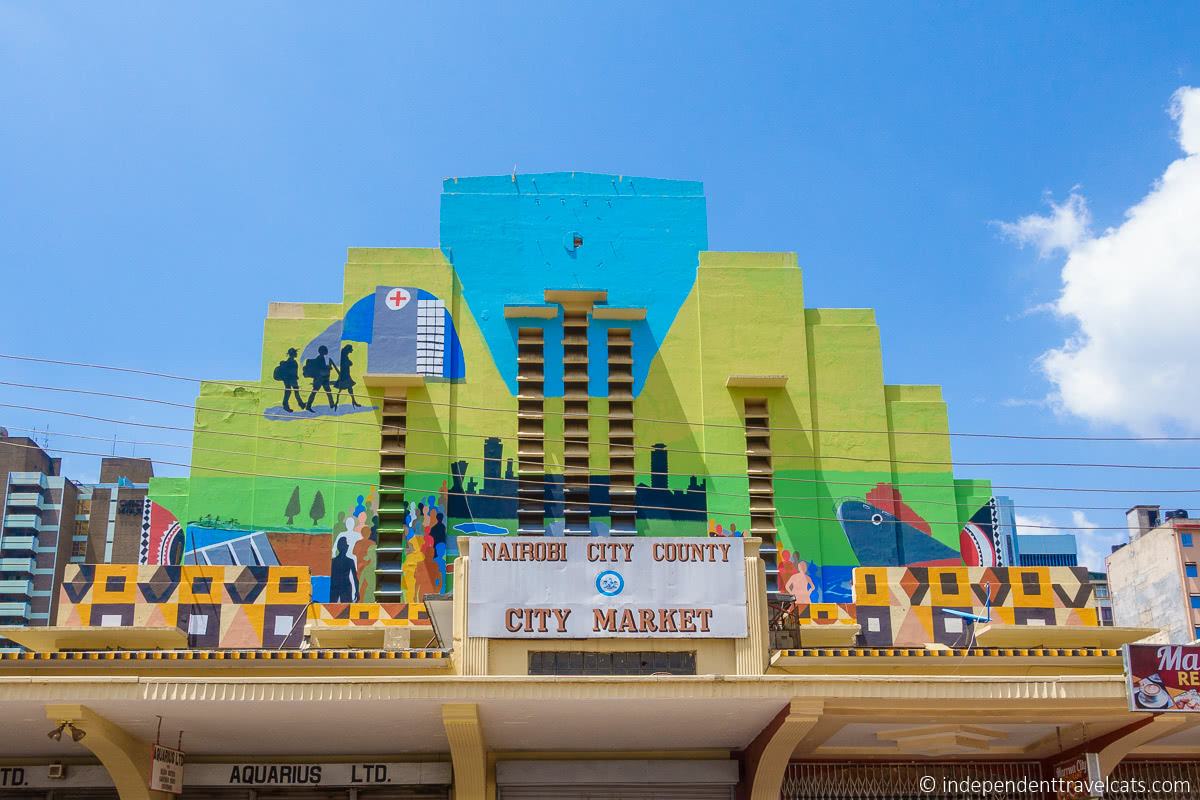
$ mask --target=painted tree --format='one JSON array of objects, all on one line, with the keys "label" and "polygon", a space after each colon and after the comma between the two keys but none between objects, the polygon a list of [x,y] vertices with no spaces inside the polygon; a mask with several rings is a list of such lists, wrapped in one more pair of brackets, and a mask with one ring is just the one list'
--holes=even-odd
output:
[{"label": "painted tree", "polygon": [[294,519],[301,511],[299,488],[297,485],[293,490],[286,508],[284,514],[287,519],[287,525],[294,525]]},{"label": "painted tree", "polygon": [[322,493],[318,490],[315,495],[312,504],[308,513],[310,517],[313,521],[313,525],[316,526],[326,513],[325,505]]}]

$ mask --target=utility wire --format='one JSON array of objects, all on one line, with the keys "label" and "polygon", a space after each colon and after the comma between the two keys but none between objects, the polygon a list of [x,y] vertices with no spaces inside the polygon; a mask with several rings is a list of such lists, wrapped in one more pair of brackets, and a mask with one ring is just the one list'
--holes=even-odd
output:
[{"label": "utility wire", "polygon": [[[895,436],[940,436],[1039,441],[1076,441],[1113,442],[1200,441],[1200,436],[1073,436],[943,431],[904,431],[861,429],[832,429],[813,427],[792,427],[772,426],[772,431],[811,433],[862,433]],[[86,362],[78,362],[13,354],[0,353],[0,358],[29,362],[112,371],[196,383],[205,383],[263,391],[279,390],[271,385],[223,380],[213,380],[162,372]],[[389,395],[379,395],[383,399],[404,399],[408,402],[470,410],[511,414],[516,409],[465,405],[457,403],[440,403],[436,401]],[[743,426],[735,424],[635,417],[634,422],[685,425],[691,427],[709,427],[742,430]],[[588,417],[607,418],[606,414],[586,413]],[[564,411],[543,411],[550,415],[565,415]]]},{"label": "utility wire", "polygon": [[[348,464],[245,452],[174,443],[112,438],[9,425],[9,430],[39,431],[55,436],[151,447],[165,447],[240,456],[253,456],[261,459],[281,461],[339,469],[358,468],[374,472],[378,470],[378,461],[368,464]],[[186,428],[108,419],[84,414],[0,403],[0,407],[12,407],[127,425],[190,431]],[[377,449],[327,443],[297,443],[293,440],[242,433],[229,433],[224,435],[286,442],[303,448],[317,444],[322,447],[379,454]],[[1031,510],[1126,511],[1126,506],[1031,505],[1014,503],[1013,507]],[[772,476],[773,482],[791,481],[874,487],[881,482],[852,482]],[[744,478],[744,475],[697,474],[653,471],[640,474],[687,478]],[[829,495],[798,497],[791,495],[778,495],[792,501],[798,502],[827,500]],[[411,450],[406,448],[406,454],[451,459],[449,454]],[[920,504],[959,507],[959,503],[922,498]],[[452,460],[459,461],[485,462],[493,459],[483,456],[459,456]],[[716,492],[709,488],[707,495],[745,499],[747,495]],[[544,467],[544,462],[526,461],[514,458],[496,460],[512,461],[515,465],[529,464]],[[535,483],[562,486],[556,482],[542,480]],[[428,474],[419,469],[408,469],[410,474]],[[909,483],[894,484],[897,489],[908,488]],[[518,476],[512,479],[534,482]],[[202,470],[206,467],[193,465],[193,469]],[[1187,508],[1189,512],[1200,510]]]},{"label": "utility wire", "polygon": [[[121,439],[40,429],[36,429],[54,436],[150,447],[163,447],[237,456],[249,455],[241,451],[202,447],[176,443]],[[377,473],[380,463],[360,464],[320,461],[275,455],[254,454],[259,460],[279,461],[330,468],[339,470],[358,469]],[[1017,506],[1013,507],[1028,509],[1062,509],[1086,511],[1103,510],[1127,510],[1124,506],[1089,507],[1077,506]],[[723,497],[745,500],[749,497],[744,493],[720,492],[707,487],[704,492],[707,497]],[[832,499],[830,495],[799,497],[791,495],[776,495],[791,502],[824,501]],[[507,480],[518,481],[525,485],[534,484],[562,487],[564,483],[542,479],[536,481],[518,476]],[[960,503],[934,500],[920,500],[919,504],[959,507]],[[407,454],[437,456],[441,454],[407,450]],[[31,431],[35,429],[18,426],[7,426],[11,430]],[[478,456],[457,460],[488,461],[486,457]],[[405,469],[409,474],[431,474],[417,469]],[[689,478],[702,478],[711,476],[682,475]],[[482,496],[464,492],[462,496],[471,497]],[[655,472],[647,474],[658,475],[679,474]],[[202,470],[206,468],[192,465],[193,469]],[[905,484],[900,484],[896,489],[903,489]],[[1184,509],[1192,512],[1197,509]],[[670,491],[687,491],[681,489]]]},{"label": "utility wire", "polygon": [[[832,460],[866,463],[953,467],[1028,467],[1077,468],[1176,471],[1200,471],[1200,465],[1151,465],[1072,462],[1043,462],[987,461],[964,462],[901,459],[884,456],[875,457],[840,455],[788,453],[771,451],[771,458],[783,460],[798,459],[827,461]],[[158,399],[84,389],[0,381],[0,386],[110,398],[222,414],[265,418],[262,412],[206,407]],[[517,441],[518,435],[473,433],[458,430],[446,431],[415,428],[405,425],[403,431],[486,439],[493,438]],[[335,419],[341,424],[361,426],[376,429],[402,427],[320,415],[316,417],[297,417],[296,421],[315,421]],[[746,457],[747,451],[700,450],[671,447],[671,453],[705,456],[723,456]],[[561,438],[564,444],[591,444],[589,439]],[[656,450],[653,445],[634,444],[622,446],[645,450]],[[765,430],[772,434],[779,430],[773,427],[764,428],[746,427],[747,431]],[[221,431],[203,431],[198,433],[224,435]]]},{"label": "utility wire", "polygon": [[[618,504],[589,501],[560,500],[544,496],[540,504],[561,505],[565,508],[583,506],[609,508],[628,508],[636,510],[653,510],[707,514],[707,510],[701,511],[675,506],[650,506],[644,505],[622,506]],[[205,467],[202,471],[215,472],[250,477],[268,478],[292,481],[298,480],[328,484],[350,485],[361,489],[364,482],[328,478],[281,475],[211,467]],[[1029,524],[1021,527],[1038,529],[1095,531],[1106,530],[1127,531],[1127,526],[1094,526]],[[783,514],[775,513],[774,518],[822,522],[841,522],[838,518]],[[468,499],[497,499],[516,502],[515,496],[480,494],[463,494]],[[69,454],[102,457],[103,453],[52,448],[56,452]],[[0,445],[30,449],[42,449],[36,445],[24,445],[6,440],[0,440]],[[960,527],[961,521],[936,521],[926,520],[927,524]],[[190,465],[158,459],[147,459],[156,464],[185,467]],[[414,494],[439,494],[441,490],[429,490],[409,488]]]}]

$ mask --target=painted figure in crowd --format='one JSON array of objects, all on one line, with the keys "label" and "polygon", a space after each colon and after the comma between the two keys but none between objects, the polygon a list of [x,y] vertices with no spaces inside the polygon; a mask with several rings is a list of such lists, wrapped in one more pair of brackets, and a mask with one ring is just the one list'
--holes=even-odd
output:
[{"label": "painted figure in crowd", "polygon": [[781,550],[779,554],[778,571],[778,585],[780,591],[792,596],[796,604],[803,605],[814,602],[813,596],[816,590],[815,584],[808,572],[809,568],[808,562],[800,559],[799,554]]},{"label": "painted figure in crowd", "polygon": [[336,373],[337,369],[328,355],[328,348],[323,345],[318,348],[318,356],[307,360],[304,365],[304,376],[312,380],[312,390],[306,404],[307,411],[316,414],[313,404],[318,391],[324,390],[330,409],[336,411],[337,403],[332,394],[330,381],[331,371]]},{"label": "painted figure in crowd", "polygon": [[[435,541],[435,530],[444,515],[435,504],[435,498],[431,495],[426,502],[413,503],[406,518],[406,546],[403,567],[403,584],[406,602],[419,602],[425,595],[443,592],[446,585],[445,543],[438,545]],[[445,525],[441,522],[440,536],[445,537]]]},{"label": "painted figure in crowd", "polygon": [[332,558],[330,576],[330,602],[337,603],[351,603],[356,601],[355,592],[358,582],[358,577],[355,561],[347,555],[350,545],[349,539],[345,536],[338,538],[336,545],[337,555]]},{"label": "painted figure in crowd", "polygon": [[290,396],[294,393],[296,402],[301,410],[305,410],[307,407],[300,393],[299,380],[299,366],[297,360],[298,352],[296,348],[289,348],[286,359],[279,362],[273,373],[274,379],[283,383],[284,389],[282,405],[285,411],[289,413],[294,412],[289,403]]},{"label": "painted figure in crowd", "polygon": [[378,518],[375,512],[373,489],[366,496],[358,495],[351,513],[339,512],[334,557],[335,562],[339,553],[345,553],[352,561],[355,567],[351,599],[346,601],[333,600],[334,591],[331,584],[331,602],[368,602],[373,595],[374,556],[378,540],[377,527]]},{"label": "painted figure in crowd", "polygon": [[353,407],[361,407],[355,397],[353,389],[356,383],[352,378],[350,370],[353,364],[349,356],[353,349],[352,345],[346,344],[341,348],[339,365],[337,369],[338,376],[332,387],[338,390],[333,406],[335,407],[340,400],[343,389],[348,392]]}]

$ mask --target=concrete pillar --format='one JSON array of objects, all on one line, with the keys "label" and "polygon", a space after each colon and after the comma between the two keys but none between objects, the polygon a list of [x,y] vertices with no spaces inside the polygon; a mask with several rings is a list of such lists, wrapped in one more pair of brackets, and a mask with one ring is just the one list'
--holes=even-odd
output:
[{"label": "concrete pillar", "polygon": [[442,706],[443,723],[450,747],[453,771],[454,800],[489,800],[489,796],[494,796],[494,772],[489,765],[488,755],[478,715],[478,707],[474,704],[446,704]]},{"label": "concrete pillar", "polygon": [[798,745],[822,718],[823,705],[821,701],[792,700],[755,739],[745,752],[744,760],[743,789],[740,795],[748,800],[778,800],[787,766]]},{"label": "concrete pillar", "polygon": [[748,537],[744,541],[745,581],[748,604],[747,608],[748,622],[747,636],[736,641],[736,666],[738,675],[764,675],[769,662],[769,613],[766,590],[765,567],[760,555],[761,539]]},{"label": "concrete pillar", "polygon": [[151,744],[133,736],[84,705],[46,705],[46,717],[56,724],[68,722],[86,734],[80,743],[96,756],[108,772],[122,800],[172,800],[172,796],[149,788]]}]

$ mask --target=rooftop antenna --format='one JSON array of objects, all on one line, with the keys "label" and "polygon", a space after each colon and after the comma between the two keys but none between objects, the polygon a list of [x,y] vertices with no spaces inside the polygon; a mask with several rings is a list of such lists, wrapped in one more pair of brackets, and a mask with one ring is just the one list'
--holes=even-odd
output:
[{"label": "rooftop antenna", "polygon": [[985,583],[984,586],[987,596],[985,606],[985,615],[981,616],[973,613],[961,611],[953,609],[943,609],[944,613],[959,617],[975,623],[989,623],[992,621],[990,615],[990,604],[991,600],[990,591],[990,583]]}]

